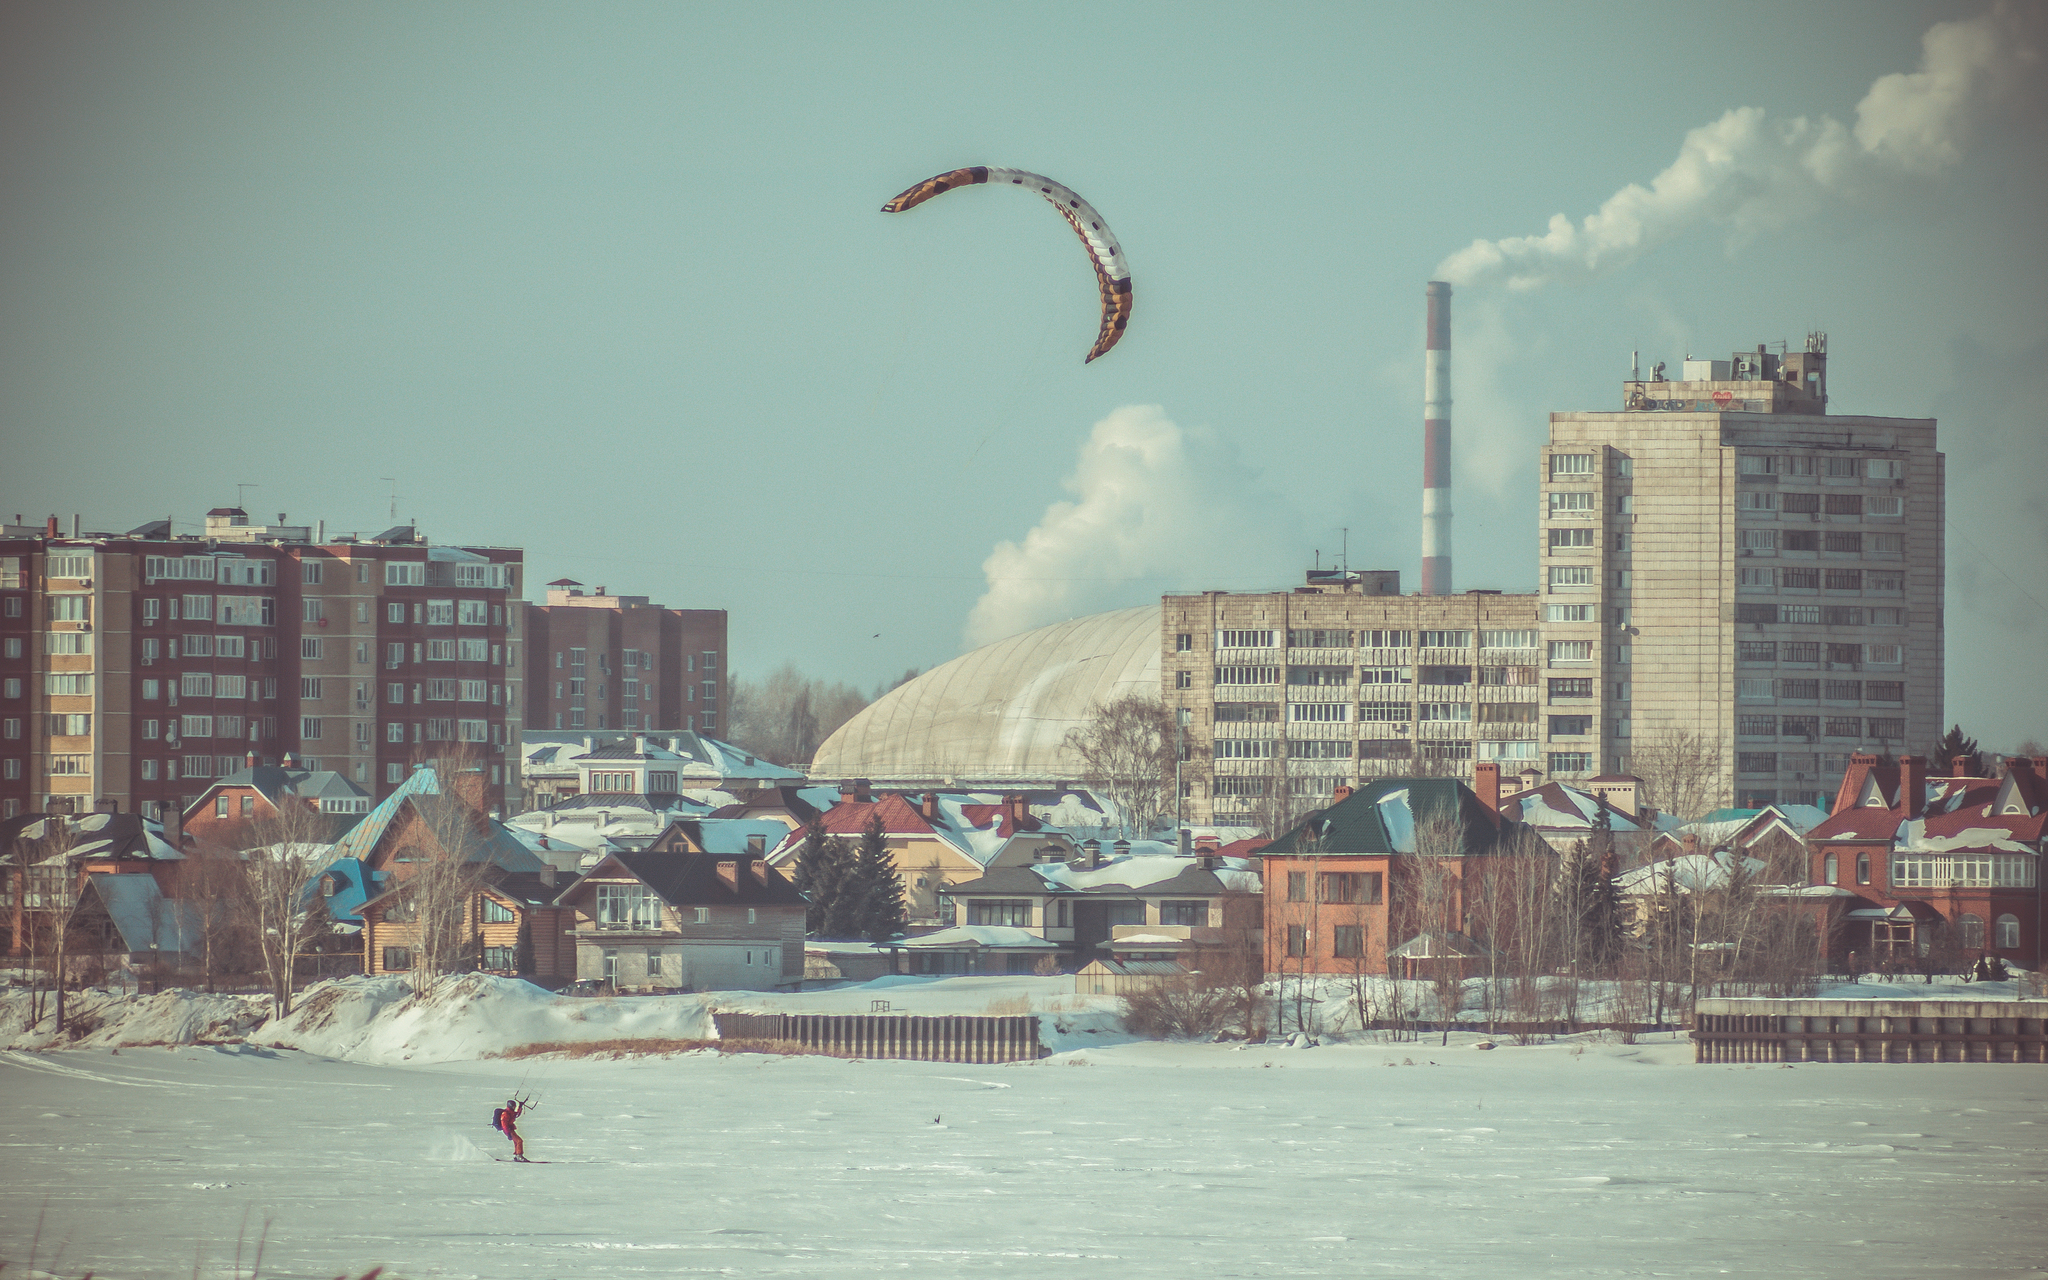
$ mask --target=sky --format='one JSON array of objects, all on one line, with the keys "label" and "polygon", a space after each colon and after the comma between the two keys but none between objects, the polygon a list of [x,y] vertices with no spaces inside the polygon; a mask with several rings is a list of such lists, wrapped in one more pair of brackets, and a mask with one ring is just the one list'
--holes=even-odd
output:
[{"label": "sky", "polygon": [[[2048,628],[2042,369],[2048,368],[2048,101],[2044,6],[1894,2],[1709,5],[344,5],[12,3],[0,14],[0,511],[121,531],[172,512],[186,532],[215,504],[373,533],[410,519],[438,542],[523,546],[532,583],[565,576],[677,607],[728,609],[734,670],[757,676],[782,663],[866,688],[1021,628],[1184,590],[1273,588],[1340,556],[1417,581],[1424,282],[1455,278],[1456,588],[1534,589],[1537,451],[1549,412],[1617,405],[1632,350],[1648,365],[1828,332],[1835,411],[1938,419],[1948,468],[1948,714],[1993,748],[2048,736],[2048,686],[2026,674]],[[1091,199],[1120,237],[1135,277],[1135,311],[1122,344],[1091,365],[1097,290],[1080,245],[1054,212],[1021,191],[974,188],[889,217],[881,203],[932,173],[978,163],[1043,171]]]}]

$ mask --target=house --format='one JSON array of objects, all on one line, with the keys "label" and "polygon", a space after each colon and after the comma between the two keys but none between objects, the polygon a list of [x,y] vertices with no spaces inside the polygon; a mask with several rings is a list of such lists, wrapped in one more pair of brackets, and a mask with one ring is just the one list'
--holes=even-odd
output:
[{"label": "house", "polygon": [[[321,881],[322,888],[353,889],[366,895],[355,913],[362,923],[363,971],[369,974],[404,971],[412,966],[417,940],[416,904],[405,883],[426,866],[453,859],[466,868],[467,894],[460,923],[468,967],[500,968],[486,960],[513,960],[510,966],[541,981],[566,980],[572,975],[570,949],[556,944],[567,921],[551,904],[568,880],[475,803],[484,796],[480,773],[472,771],[443,779],[432,766],[419,766],[392,796],[377,805],[335,844]],[[531,961],[517,953],[522,932],[533,940]]]},{"label": "house", "polygon": [[231,846],[242,837],[241,827],[262,817],[277,815],[284,803],[297,802],[323,818],[316,828],[324,843],[337,839],[372,809],[370,794],[337,771],[256,765],[251,756],[249,765],[234,774],[215,780],[182,811],[182,827],[187,837],[220,847]]},{"label": "house", "polygon": [[762,858],[787,835],[789,829],[781,822],[771,818],[717,818],[675,819],[645,847],[647,852],[716,854],[722,856],[745,855]]},{"label": "house", "polygon": [[[1248,861],[1209,854],[1184,855],[1162,842],[1114,842],[1105,858],[1101,842],[1090,837],[1069,856],[1058,845],[1028,846],[1015,842],[993,858],[983,876],[951,885],[947,893],[953,917],[940,923],[965,929],[1018,928],[1056,949],[1056,963],[1081,969],[1095,959],[1196,961],[1196,953],[1256,944],[1261,932],[1260,877]],[[928,938],[904,943],[919,972],[955,972],[931,966],[951,962],[949,952],[914,949],[912,942],[931,947]],[[1009,972],[1030,972],[1020,953]]]},{"label": "house", "polygon": [[1855,900],[1839,916],[1829,942],[1832,956],[1856,952],[1859,969],[1912,964],[1931,956],[1959,967],[1978,957],[1995,956],[2020,969],[2040,969],[2045,954],[2041,931],[2043,895],[2039,873],[2044,827],[2048,827],[2048,757],[2008,757],[2002,777],[1929,776],[1924,758],[1910,755],[1889,761],[1872,754],[1854,754],[1827,818],[1806,833],[1810,883],[1842,889]]},{"label": "house", "polygon": [[1498,809],[1502,816],[1532,828],[1553,848],[1563,852],[1579,842],[1592,839],[1603,823],[1612,840],[1616,865],[1626,867],[1640,862],[1657,831],[1650,817],[1638,811],[1634,801],[1633,779],[1604,775],[1581,786],[1558,782],[1538,783],[1510,792],[1504,786]]},{"label": "house", "polygon": [[[1054,828],[1032,813],[1026,795],[963,792],[875,793],[862,781],[842,785],[837,801],[817,818],[826,834],[857,842],[871,823],[879,821],[887,849],[904,884],[904,897],[912,926],[931,928],[954,923],[947,896],[954,885],[980,878],[1005,853],[1013,854],[1007,861],[1028,863],[1047,856],[1065,860],[1076,851],[1070,834]],[[770,863],[792,877],[806,839],[805,829],[793,829],[768,854]]]},{"label": "house", "polygon": [[1491,908],[1506,895],[1490,894],[1481,880],[1505,874],[1549,874],[1556,855],[1534,830],[1496,811],[1497,765],[1482,761],[1476,766],[1477,790],[1445,777],[1381,778],[1352,789],[1339,786],[1334,804],[1314,812],[1263,849],[1267,972],[1346,973],[1386,970],[1390,961],[1433,960],[1462,952],[1456,947],[1429,942],[1430,936],[1458,934],[1483,947],[1501,947],[1514,923]]},{"label": "house", "polygon": [[1028,928],[986,925],[963,925],[904,937],[879,946],[893,957],[892,971],[916,974],[1028,974],[1036,972],[1044,961],[1055,960],[1060,947]]},{"label": "house", "polygon": [[[115,915],[113,904],[147,900],[153,913],[157,903],[178,898],[186,856],[163,837],[161,826],[133,813],[98,812],[87,814],[33,814],[0,820],[0,929],[4,929],[6,954],[17,957],[30,954],[39,931],[53,927],[59,904],[69,903],[68,926],[97,911]],[[84,954],[79,948],[119,941],[109,933],[88,931],[76,937],[66,936],[67,953]],[[91,889],[95,877],[138,880],[138,888]],[[150,889],[141,889],[139,881],[149,881]],[[128,931],[130,941],[142,936]]]},{"label": "house", "polygon": [[603,981],[616,990],[768,990],[803,981],[806,900],[763,856],[690,852],[611,852],[554,901],[570,913],[578,979]]},{"label": "house", "polygon": [[[659,759],[650,765],[641,761],[637,772],[675,773],[667,791],[694,794],[723,792],[723,802],[766,789],[804,786],[803,771],[775,764],[701,732],[679,731],[611,735],[529,731],[522,735],[521,777],[530,808],[553,808],[567,799],[592,790],[588,774],[592,765],[608,772],[618,772],[616,761],[659,752]],[[660,792],[663,788],[658,778],[649,786],[641,779],[635,790]]]}]

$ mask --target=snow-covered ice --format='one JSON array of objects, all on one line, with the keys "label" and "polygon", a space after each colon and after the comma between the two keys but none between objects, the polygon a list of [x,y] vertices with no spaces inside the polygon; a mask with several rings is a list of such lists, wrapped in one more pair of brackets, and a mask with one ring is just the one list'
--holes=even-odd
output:
[{"label": "snow-covered ice", "polygon": [[[39,1211],[38,1269],[109,1277],[227,1276],[245,1220],[244,1271],[266,1219],[265,1276],[333,1276],[387,1263],[395,1275],[520,1277],[670,1274],[1139,1276],[1426,1275],[2040,1275],[2048,1073],[2032,1066],[1695,1065],[1682,1037],[1472,1050],[1477,1039],[1301,1047],[1147,1043],[1077,1030],[1053,1058],[1001,1067],[694,1053],[665,1058],[392,1061],[405,1042],[337,1020],[325,1048],[384,1060],[352,1061],[252,1045],[0,1054],[0,1257],[23,1269]],[[474,998],[458,1012],[414,1019],[408,1039],[434,1047],[556,1032],[558,1005]],[[491,1106],[521,1087],[540,1096],[523,1127],[537,1165],[515,1166],[488,1122]],[[677,1033],[702,1002],[565,1002],[631,1035],[609,1004]],[[999,988],[945,987],[963,1007]],[[913,983],[843,995],[913,997]]]}]

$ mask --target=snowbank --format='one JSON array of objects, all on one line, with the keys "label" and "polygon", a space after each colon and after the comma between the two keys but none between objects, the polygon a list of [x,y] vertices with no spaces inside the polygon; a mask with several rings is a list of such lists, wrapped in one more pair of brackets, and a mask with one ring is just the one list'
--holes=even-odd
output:
[{"label": "snowbank", "polygon": [[615,998],[558,997],[524,981],[471,973],[445,981],[426,997],[416,997],[405,979],[383,976],[339,979],[317,985],[302,996],[292,1016],[265,1024],[249,1038],[265,1046],[299,1049],[333,1058],[372,1063],[468,1061],[497,1056],[525,1045],[560,1042],[584,1043],[627,1038],[716,1039],[709,995]]},{"label": "snowbank", "polygon": [[30,992],[20,989],[0,991],[0,1049],[107,1048],[239,1041],[267,1017],[271,1005],[267,996],[209,994],[179,989],[146,996],[112,993],[98,988],[67,993],[65,1034],[56,1031],[54,992],[42,993],[43,1018],[32,1028],[26,1027],[31,1009]]}]

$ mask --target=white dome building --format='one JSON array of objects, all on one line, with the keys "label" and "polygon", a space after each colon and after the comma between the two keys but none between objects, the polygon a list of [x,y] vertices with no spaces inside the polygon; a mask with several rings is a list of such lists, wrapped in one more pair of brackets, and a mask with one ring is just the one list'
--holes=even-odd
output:
[{"label": "white dome building", "polygon": [[857,714],[821,745],[809,772],[816,779],[867,778],[882,786],[934,785],[961,788],[1016,786],[1077,779],[1083,772],[1080,760],[1064,743],[1069,733],[1085,724],[1096,707],[1133,692],[1159,699],[1161,662],[1161,606],[1156,604],[1077,618],[1026,632],[969,652],[907,682]]}]

